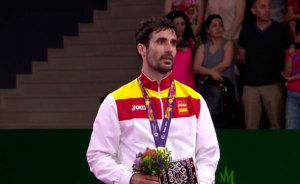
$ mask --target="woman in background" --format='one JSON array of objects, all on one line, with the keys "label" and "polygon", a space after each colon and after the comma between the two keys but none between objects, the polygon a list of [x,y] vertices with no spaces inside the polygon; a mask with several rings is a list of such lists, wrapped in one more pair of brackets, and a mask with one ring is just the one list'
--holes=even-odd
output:
[{"label": "woman in background", "polygon": [[198,35],[199,32],[201,28],[203,21],[204,13],[204,9],[205,5],[203,4],[204,2],[204,0],[165,0],[164,9],[164,13],[165,15],[169,14],[172,10],[177,10],[182,11],[186,14],[189,19],[188,19],[192,27],[194,36]]},{"label": "woman in background", "polygon": [[222,101],[217,100],[222,98],[222,94],[218,92],[220,85],[225,84],[226,86],[225,92],[229,95],[230,102],[229,107],[235,103],[235,87],[236,82],[234,74],[234,67],[232,62],[234,54],[234,45],[232,41],[228,41],[223,38],[224,28],[223,21],[220,15],[212,14],[214,15],[209,15],[201,31],[201,38],[205,43],[201,45],[197,49],[194,61],[194,72],[200,75],[207,84],[208,80],[210,84],[215,85],[215,88],[205,88],[212,91],[206,91],[205,93],[211,96],[206,96],[206,101],[209,108],[216,128],[230,128],[229,122],[231,121],[230,113],[226,112],[223,105],[229,105]]},{"label": "woman in background", "polygon": [[204,20],[206,20],[209,15],[213,14],[217,14],[221,16],[223,18],[224,28],[223,36],[228,40],[238,40],[239,33],[241,29],[241,24],[244,18],[244,14],[245,10],[246,2],[245,0],[203,0],[207,3],[202,3],[201,5],[207,6],[206,7],[200,9],[204,9],[205,13]]},{"label": "woman in background", "polygon": [[169,13],[166,17],[170,19],[174,24],[176,28],[176,33],[178,42],[176,48],[177,46],[177,53],[175,57],[173,69],[172,71],[175,79],[184,84],[189,86],[194,89],[196,89],[193,71],[193,53],[195,45],[195,41],[189,21],[188,17],[186,16],[184,12],[175,10]]},{"label": "woman in background", "polygon": [[296,27],[296,36],[295,41],[290,47],[288,51],[286,51],[286,58],[284,71],[282,73],[283,77],[287,80],[287,86],[286,84],[287,89],[286,108],[286,128],[289,129],[296,129],[300,130],[300,26],[299,23]]},{"label": "woman in background", "polygon": [[293,38],[295,42],[300,42],[299,38],[296,33],[296,27],[299,23],[300,21],[300,17],[299,0],[287,0],[287,12],[285,18],[286,21],[288,22],[292,38]]}]

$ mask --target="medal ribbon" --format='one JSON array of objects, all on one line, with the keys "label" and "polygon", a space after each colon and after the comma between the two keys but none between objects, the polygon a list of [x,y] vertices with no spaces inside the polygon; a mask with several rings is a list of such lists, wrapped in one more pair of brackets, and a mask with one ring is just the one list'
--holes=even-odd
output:
[{"label": "medal ribbon", "polygon": [[153,135],[156,147],[165,147],[169,130],[170,125],[174,106],[175,96],[176,92],[174,80],[173,79],[169,90],[169,92],[166,107],[165,112],[162,123],[161,129],[159,131],[156,115],[154,111],[153,106],[147,93],[145,90],[143,83],[143,79],[142,75],[138,77],[138,81],[141,88],[144,99],[147,112],[150,123],[152,134]]}]

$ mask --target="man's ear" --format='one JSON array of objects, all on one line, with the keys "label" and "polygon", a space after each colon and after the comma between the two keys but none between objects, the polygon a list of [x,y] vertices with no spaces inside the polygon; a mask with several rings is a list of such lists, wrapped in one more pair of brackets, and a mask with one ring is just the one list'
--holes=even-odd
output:
[{"label": "man's ear", "polygon": [[137,45],[137,50],[139,54],[143,57],[146,56],[146,48],[147,50],[146,46],[140,43]]}]

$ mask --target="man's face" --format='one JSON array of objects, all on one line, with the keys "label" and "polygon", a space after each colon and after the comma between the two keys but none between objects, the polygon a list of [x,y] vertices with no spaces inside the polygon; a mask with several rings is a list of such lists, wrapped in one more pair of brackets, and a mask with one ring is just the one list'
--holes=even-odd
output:
[{"label": "man's face", "polygon": [[258,0],[258,2],[257,0],[251,9],[252,13],[256,15],[257,19],[261,21],[270,21],[271,17],[271,5],[270,0]]},{"label": "man's face", "polygon": [[166,29],[158,32],[153,32],[150,36],[149,44],[148,47],[145,47],[146,51],[145,56],[145,63],[143,63],[147,65],[148,70],[156,72],[163,74],[166,74],[172,70],[175,54],[176,56],[176,44],[177,40],[176,35],[174,30],[170,29]]}]

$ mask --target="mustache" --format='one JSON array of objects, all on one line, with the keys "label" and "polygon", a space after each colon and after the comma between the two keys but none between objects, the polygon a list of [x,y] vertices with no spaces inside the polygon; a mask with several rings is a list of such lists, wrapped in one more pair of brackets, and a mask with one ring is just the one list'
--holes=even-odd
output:
[{"label": "mustache", "polygon": [[161,56],[160,59],[162,59],[166,57],[168,58],[171,57],[173,61],[174,59],[174,58],[172,54],[165,54]]}]

